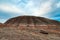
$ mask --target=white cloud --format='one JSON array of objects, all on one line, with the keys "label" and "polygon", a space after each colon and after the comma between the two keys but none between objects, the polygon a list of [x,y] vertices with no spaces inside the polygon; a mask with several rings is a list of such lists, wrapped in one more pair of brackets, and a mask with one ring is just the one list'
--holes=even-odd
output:
[{"label": "white cloud", "polygon": [[22,13],[23,12],[22,9],[19,8],[14,5],[13,5],[1,4],[0,6],[0,10],[6,11],[7,12],[18,13]]},{"label": "white cloud", "polygon": [[[52,11],[52,6],[51,8],[52,3],[51,0],[43,2],[40,4],[39,3],[39,8],[37,8],[33,5],[35,5],[34,2],[30,1],[26,6],[26,8],[30,10],[30,12],[32,12],[31,16],[32,15],[36,16],[40,16],[49,12]],[[28,10],[27,9],[27,11],[28,11]]]},{"label": "white cloud", "polygon": [[57,8],[60,8],[60,2],[59,2],[56,4]]},{"label": "white cloud", "polygon": [[36,14],[34,15],[40,16],[44,14],[49,12],[50,10],[51,12],[51,3],[49,2],[48,2],[41,4],[41,5],[39,10],[32,11]]},{"label": "white cloud", "polygon": [[[20,5],[19,8],[16,5],[7,5],[7,4],[0,5],[0,9],[2,9],[4,11],[15,13],[17,14],[17,13],[19,14],[22,13],[23,15],[34,15],[34,16],[40,16],[49,12],[52,10],[51,5],[52,5],[52,0],[46,0],[45,2],[42,2],[39,4],[38,5],[35,3],[35,1],[32,1],[32,0],[28,1],[28,3],[25,6],[24,8],[20,8]],[[39,8],[37,8],[35,5],[37,5]],[[37,2],[38,3],[38,1]],[[21,5],[21,6],[23,6]],[[39,5],[39,6],[38,6]]]}]

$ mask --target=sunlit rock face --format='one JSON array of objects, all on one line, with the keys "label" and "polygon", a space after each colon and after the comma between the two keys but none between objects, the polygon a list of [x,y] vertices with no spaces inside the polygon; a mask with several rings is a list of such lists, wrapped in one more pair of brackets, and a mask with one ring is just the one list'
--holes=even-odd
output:
[{"label": "sunlit rock face", "polygon": [[53,20],[41,17],[31,16],[19,16],[17,17],[11,18],[9,19],[5,22],[3,27],[1,28],[0,29],[0,40],[60,40],[60,22]]}]

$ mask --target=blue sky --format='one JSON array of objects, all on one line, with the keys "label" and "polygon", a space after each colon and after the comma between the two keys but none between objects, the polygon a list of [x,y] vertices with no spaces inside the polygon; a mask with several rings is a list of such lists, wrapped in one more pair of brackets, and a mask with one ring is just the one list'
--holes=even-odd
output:
[{"label": "blue sky", "polygon": [[60,21],[60,0],[0,0],[0,22],[4,23],[4,22],[10,18],[17,16],[24,15],[28,15],[39,16],[44,17],[55,20]]}]

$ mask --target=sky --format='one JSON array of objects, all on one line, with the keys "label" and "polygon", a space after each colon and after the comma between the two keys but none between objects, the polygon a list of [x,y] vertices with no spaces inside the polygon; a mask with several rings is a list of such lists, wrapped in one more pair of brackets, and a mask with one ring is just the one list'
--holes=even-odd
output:
[{"label": "sky", "polygon": [[3,23],[5,22],[10,18],[23,15],[36,16],[48,18],[54,20],[60,21],[60,0],[0,0],[0,22]]}]

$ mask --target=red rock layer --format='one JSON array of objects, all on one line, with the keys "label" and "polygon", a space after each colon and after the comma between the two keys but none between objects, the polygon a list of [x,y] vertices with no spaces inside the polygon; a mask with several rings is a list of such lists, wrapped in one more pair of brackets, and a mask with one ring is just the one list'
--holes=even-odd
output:
[{"label": "red rock layer", "polygon": [[52,20],[45,18],[41,17],[29,16],[21,16],[13,18],[12,18],[5,22],[5,23],[8,27],[11,26],[9,27],[14,27],[22,29],[38,29],[38,30],[42,29],[53,32],[57,31],[58,33],[60,30],[60,22],[53,20]]}]

